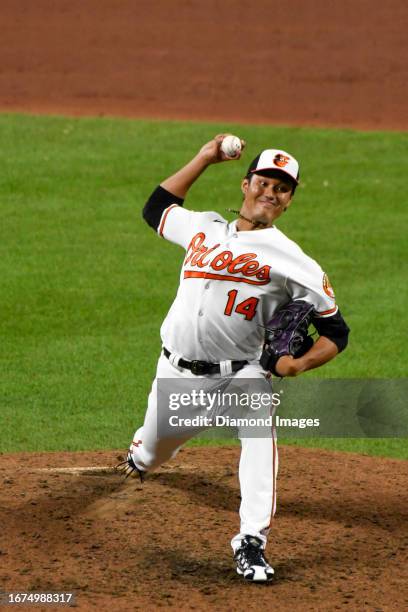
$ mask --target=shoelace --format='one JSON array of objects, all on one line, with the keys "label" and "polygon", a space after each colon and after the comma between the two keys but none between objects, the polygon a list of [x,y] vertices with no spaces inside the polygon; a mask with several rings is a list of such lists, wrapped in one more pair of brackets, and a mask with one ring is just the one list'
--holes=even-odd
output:
[{"label": "shoelace", "polygon": [[261,566],[265,566],[267,565],[263,554],[263,550],[258,546],[249,542],[244,545],[243,549],[239,552],[239,556],[243,555],[248,562],[250,566],[254,565]]}]

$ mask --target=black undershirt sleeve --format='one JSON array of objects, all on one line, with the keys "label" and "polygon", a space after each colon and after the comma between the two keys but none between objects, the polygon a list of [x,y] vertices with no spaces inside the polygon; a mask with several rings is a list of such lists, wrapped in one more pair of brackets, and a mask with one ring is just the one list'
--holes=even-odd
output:
[{"label": "black undershirt sleeve", "polygon": [[348,337],[350,330],[342,316],[339,309],[336,314],[330,317],[313,317],[312,322],[319,336],[325,336],[335,343],[340,353],[346,348],[348,341]]},{"label": "black undershirt sleeve", "polygon": [[162,215],[165,209],[169,207],[170,205],[175,203],[182,206],[184,201],[183,199],[174,195],[159,185],[150,196],[143,209],[143,218],[155,231],[159,226]]}]

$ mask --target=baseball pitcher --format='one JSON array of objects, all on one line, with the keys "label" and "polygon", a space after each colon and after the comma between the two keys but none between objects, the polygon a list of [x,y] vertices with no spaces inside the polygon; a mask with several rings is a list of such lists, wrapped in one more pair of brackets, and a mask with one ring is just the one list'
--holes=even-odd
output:
[{"label": "baseball pitcher", "polygon": [[[194,434],[186,432],[170,436],[157,434],[157,404],[158,380],[181,382],[190,379],[206,381],[226,378],[238,383],[241,379],[250,379],[270,387],[271,372],[280,377],[295,376],[328,362],[347,346],[349,329],[340,313],[328,278],[319,265],[276,227],[275,222],[291,207],[299,178],[299,165],[294,157],[282,149],[265,149],[252,161],[241,184],[243,199],[236,213],[237,219],[231,223],[215,212],[195,212],[182,206],[190,187],[211,164],[240,159],[244,141],[230,154],[222,144],[226,134],[220,134],[203,146],[193,159],[154,190],[143,210],[144,218],[160,237],[178,244],[185,252],[177,295],[161,327],[162,350],[142,427],[137,429],[125,462],[120,466],[126,475],[144,476],[175,455],[182,444]],[[263,437],[241,437],[239,476],[241,495],[239,532],[231,540],[238,574],[251,581],[264,582],[273,579],[274,571],[264,555],[271,519],[275,512],[278,459],[275,433],[273,429],[271,435]],[[318,338],[314,344],[306,334],[311,321],[318,332]]]}]

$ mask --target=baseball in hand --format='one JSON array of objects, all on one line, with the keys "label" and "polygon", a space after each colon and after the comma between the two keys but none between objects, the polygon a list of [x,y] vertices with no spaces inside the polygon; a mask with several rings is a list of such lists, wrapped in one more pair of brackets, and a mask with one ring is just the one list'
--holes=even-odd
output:
[{"label": "baseball in hand", "polygon": [[242,148],[241,139],[233,135],[227,135],[222,141],[221,146],[221,150],[227,157],[232,158],[236,158],[240,153]]}]

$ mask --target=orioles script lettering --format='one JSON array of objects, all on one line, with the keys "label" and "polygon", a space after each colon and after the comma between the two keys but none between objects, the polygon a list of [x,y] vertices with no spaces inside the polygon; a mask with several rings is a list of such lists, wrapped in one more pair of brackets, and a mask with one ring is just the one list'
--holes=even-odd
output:
[{"label": "orioles script lettering", "polygon": [[[232,251],[226,250],[214,255],[214,252],[219,248],[220,244],[216,244],[211,247],[207,247],[204,243],[206,237],[203,232],[199,232],[192,239],[187,249],[187,254],[184,263],[184,267],[188,265],[189,268],[207,268],[207,271],[189,270],[184,272],[184,278],[206,278],[218,280],[232,280],[236,282],[243,282],[255,285],[263,285],[269,283],[271,266],[267,265],[261,266],[257,260],[257,253],[244,253],[234,257]],[[215,273],[209,271],[210,267]],[[218,274],[221,270],[224,274]]]}]

